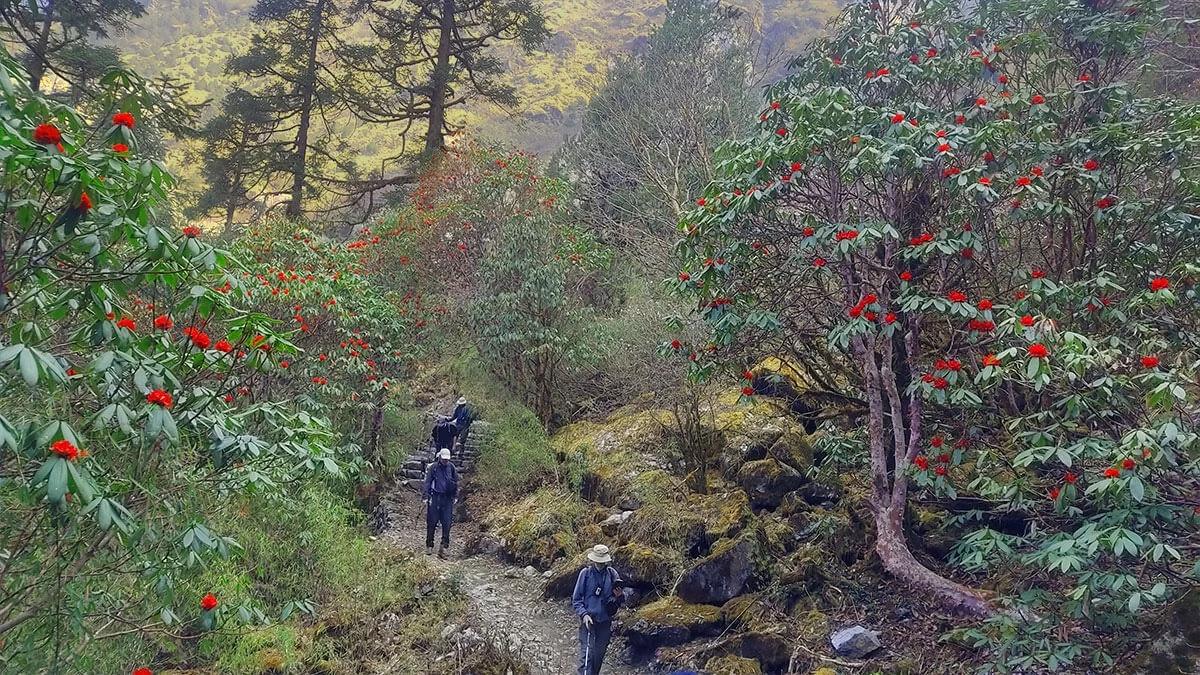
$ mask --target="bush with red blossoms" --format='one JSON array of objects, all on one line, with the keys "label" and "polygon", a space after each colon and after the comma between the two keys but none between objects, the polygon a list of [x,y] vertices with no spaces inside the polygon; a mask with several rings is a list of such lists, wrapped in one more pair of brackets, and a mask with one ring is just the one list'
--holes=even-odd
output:
[{"label": "bush with red blossoms", "polygon": [[[683,214],[680,267],[696,270],[704,259],[722,257],[727,264],[678,289],[695,307],[708,308],[715,298],[734,298],[718,315],[701,308],[718,352],[700,352],[687,362],[699,378],[780,350],[779,332],[797,349],[777,355],[825,373],[832,362],[845,382],[830,384],[863,406],[867,440],[862,459],[881,565],[915,593],[931,595],[948,609],[984,620],[955,635],[992,651],[1000,668],[1057,669],[1098,665],[1149,638],[1137,617],[1176,598],[1195,582],[1200,538],[1194,495],[1199,492],[1196,379],[1200,347],[1188,332],[1200,322],[1200,244],[1193,234],[1200,226],[1200,108],[1164,99],[1139,98],[1115,77],[1135,71],[1146,40],[1161,26],[1154,7],[1138,2],[1138,13],[1115,12],[1099,5],[1006,0],[966,9],[946,0],[922,4],[888,1],[851,4],[783,81],[766,91],[789,115],[786,138],[763,133],[728,142],[718,153],[715,178],[701,196],[707,206]],[[959,539],[950,556],[929,566],[909,553],[904,523],[913,501],[958,499],[946,514]],[[972,588],[997,568],[1019,581],[998,598]],[[989,513],[1017,512],[1031,524],[1016,533],[989,528]],[[897,72],[886,84],[860,76],[883,62]],[[933,437],[957,438],[952,451],[930,461]],[[861,299],[869,295],[889,322],[866,321]],[[1019,628],[1009,607],[1027,605],[1038,619]],[[780,253],[768,262],[755,254],[751,241]],[[937,47],[937,59],[911,62],[908,55]],[[824,333],[828,349],[796,338]],[[1080,55],[1103,52],[1106,65]]]}]

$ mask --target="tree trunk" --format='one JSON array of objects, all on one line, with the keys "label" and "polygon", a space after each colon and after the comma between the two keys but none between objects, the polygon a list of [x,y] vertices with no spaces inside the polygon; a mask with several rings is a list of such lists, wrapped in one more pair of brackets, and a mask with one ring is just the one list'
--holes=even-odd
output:
[{"label": "tree trunk", "polygon": [[918,590],[930,593],[941,604],[951,611],[968,616],[987,617],[997,613],[991,603],[974,590],[945,578],[917,561],[909,549],[903,530],[903,504],[885,509],[874,508],[874,517],[876,528],[876,550],[886,571],[901,581]]},{"label": "tree trunk", "polygon": [[440,31],[436,62],[432,76],[430,100],[430,111],[424,152],[429,155],[444,148],[443,129],[446,117],[446,102],[450,76],[450,55],[455,16],[454,0],[443,0],[440,21]]},{"label": "tree trunk", "polygon": [[40,85],[48,64],[48,48],[53,19],[53,2],[47,2],[44,9],[45,13],[38,37],[37,45],[33,52],[34,59],[30,66],[30,87],[36,92],[40,91]]},{"label": "tree trunk", "polygon": [[368,457],[369,461],[376,462],[381,459],[380,446],[380,441],[384,412],[386,395],[381,391],[377,399],[371,415],[368,440]]},{"label": "tree trunk", "polygon": [[305,165],[309,140],[308,141],[316,80],[317,53],[326,0],[318,0],[314,7],[310,21],[304,79],[301,85],[301,95],[302,101],[296,141],[296,152],[293,168],[293,180],[290,195],[291,200],[285,210],[287,217],[295,218],[301,216],[303,191],[306,176]]}]

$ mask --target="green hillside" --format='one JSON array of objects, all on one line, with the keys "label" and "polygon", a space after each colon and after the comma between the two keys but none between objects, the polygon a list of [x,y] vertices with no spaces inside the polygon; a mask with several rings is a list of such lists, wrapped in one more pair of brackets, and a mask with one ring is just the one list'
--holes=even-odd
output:
[{"label": "green hillside", "polygon": [[[666,0],[548,0],[545,5],[548,22],[555,34],[543,51],[527,56],[514,51],[509,54],[510,75],[522,99],[516,115],[484,103],[458,114],[476,133],[513,142],[541,153],[553,151],[576,126],[578,110],[602,80],[605,66],[617,55],[636,48],[639,40],[664,16]],[[197,99],[220,98],[229,86],[222,67],[227,56],[246,45],[249,28],[248,12],[253,0],[151,0],[136,29],[121,39],[129,60],[147,75],[169,74],[193,85]],[[744,0],[737,2],[763,36],[766,50],[794,51],[819,30],[837,7],[836,0]]]}]

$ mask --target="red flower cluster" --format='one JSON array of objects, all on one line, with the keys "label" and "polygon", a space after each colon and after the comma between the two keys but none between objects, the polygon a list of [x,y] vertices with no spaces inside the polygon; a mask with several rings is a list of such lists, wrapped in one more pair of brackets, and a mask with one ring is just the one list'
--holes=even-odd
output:
[{"label": "red flower cluster", "polygon": [[993,354],[988,354],[983,357],[982,362],[983,367],[997,367],[1001,366],[1001,362],[998,357]]},{"label": "red flower cluster", "polygon": [[931,233],[923,233],[918,236],[910,239],[910,245],[916,246],[933,241],[934,237]]},{"label": "red flower cluster", "polygon": [[1020,322],[1024,327],[1032,327],[1035,322],[1034,316],[1027,314],[1021,317]]},{"label": "red flower cluster", "polygon": [[86,193],[81,193],[80,197],[79,208],[85,211],[92,209],[93,205],[92,201],[89,195],[85,192]]},{"label": "red flower cluster", "polygon": [[205,350],[209,349],[212,343],[210,336],[194,326],[190,326],[183,329],[184,335],[188,337],[195,346],[200,349]]},{"label": "red flower cluster", "polygon": [[214,345],[214,349],[215,349],[224,353],[228,353],[232,351],[232,346],[226,339],[221,339]]},{"label": "red flower cluster", "polygon": [[856,239],[859,234],[857,230],[849,229],[851,230],[844,230],[840,231],[835,234],[835,240],[837,241],[852,240]]},{"label": "red flower cluster", "polygon": [[198,238],[201,234],[201,230],[198,226],[190,225],[185,227],[181,230],[185,237],[193,239]]},{"label": "red flower cluster", "polygon": [[123,328],[132,332],[136,329],[136,324],[131,318],[127,317],[123,317],[118,321],[116,325],[121,328]]},{"label": "red flower cluster", "polygon": [[170,330],[173,326],[173,321],[170,316],[166,314],[155,317],[153,323],[156,329],[163,330]]},{"label": "red flower cluster", "polygon": [[33,139],[38,143],[44,145],[57,145],[61,143],[62,137],[60,130],[53,124],[45,123],[37,126],[33,133]]},{"label": "red flower cluster", "polygon": [[686,272],[680,272],[678,276],[679,281],[686,282],[690,280],[690,275]]},{"label": "red flower cluster", "polygon": [[1150,281],[1149,286],[1150,290],[1155,292],[1167,289],[1170,285],[1169,279],[1162,277],[1156,277]]},{"label": "red flower cluster", "polygon": [[980,319],[973,319],[968,324],[968,329],[975,332],[984,332],[982,333],[992,332],[995,328],[995,324],[993,321]]},{"label": "red flower cluster", "polygon": [[933,386],[936,389],[945,389],[949,383],[945,378],[939,377],[929,373],[922,374],[922,381]]},{"label": "red flower cluster", "polygon": [[315,384],[323,386],[328,384],[327,378],[319,376],[314,376],[311,381]]},{"label": "red flower cluster", "polygon": [[1049,351],[1047,347],[1041,343],[1034,343],[1027,348],[1027,353],[1034,358],[1045,358],[1049,356]]},{"label": "red flower cluster", "polygon": [[959,303],[967,301],[968,297],[964,292],[956,290],[952,290],[947,294],[946,298],[952,302]]},{"label": "red flower cluster", "polygon": [[992,309],[993,305],[992,301],[989,299],[981,299],[977,304],[977,308],[982,311],[987,311]]},{"label": "red flower cluster", "polygon": [[161,389],[156,389],[151,391],[145,396],[148,403],[169,409],[173,406],[173,398],[171,394]]},{"label": "red flower cluster", "polygon": [[75,461],[82,457],[86,457],[86,452],[79,449],[68,440],[63,439],[54,442],[50,447],[51,452],[64,458],[68,461]]},{"label": "red flower cluster", "polygon": [[1106,196],[1097,200],[1096,203],[1097,208],[1102,209],[1107,209],[1113,207],[1116,203],[1116,199],[1110,196]]},{"label": "red flower cluster", "polygon": [[1111,467],[1107,469],[1106,468],[1103,475],[1107,478],[1117,478],[1120,474],[1120,470],[1114,467]]},{"label": "red flower cluster", "polygon": [[912,274],[910,271],[906,270],[899,274],[899,280],[907,282],[912,280]]},{"label": "red flower cluster", "polygon": [[[935,363],[935,370],[944,371],[952,371],[957,372],[961,370],[962,366],[959,360],[951,358],[952,359],[938,359]],[[935,445],[935,447],[940,446],[941,442],[941,437],[934,437],[934,441],[938,441]]]},{"label": "red flower cluster", "polygon": [[1083,164],[1084,170],[1089,171],[1096,171],[1099,167],[1099,162],[1092,158],[1088,158]]},{"label": "red flower cluster", "polygon": [[1031,103],[1035,105],[1041,105],[1045,103],[1045,97],[1040,94],[1034,94],[1031,98]]},{"label": "red flower cluster", "polygon": [[123,126],[129,128],[133,128],[135,125],[135,119],[133,114],[128,112],[118,112],[112,116],[112,124],[119,126]]},{"label": "red flower cluster", "polygon": [[145,667],[141,667],[132,671],[132,675],[154,675],[150,668]]},{"label": "red flower cluster", "polygon": [[1146,355],[1142,356],[1140,360],[1143,367],[1149,369],[1157,368],[1159,364],[1159,358],[1154,355]]},{"label": "red flower cluster", "polygon": [[218,600],[211,592],[205,594],[201,600],[200,605],[203,611],[212,611],[218,604]]},{"label": "red flower cluster", "polygon": [[120,154],[124,154],[129,152],[129,148],[126,144],[120,143],[114,143],[111,148],[115,153]]},{"label": "red flower cluster", "polygon": [[928,458],[923,455],[919,455],[914,458],[914,464],[923,471],[928,469],[929,461],[928,463]]}]

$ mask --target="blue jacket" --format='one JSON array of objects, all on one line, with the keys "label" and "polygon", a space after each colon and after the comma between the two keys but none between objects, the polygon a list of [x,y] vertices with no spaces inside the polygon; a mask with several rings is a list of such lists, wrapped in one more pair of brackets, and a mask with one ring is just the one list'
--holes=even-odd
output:
[{"label": "blue jacket", "polygon": [[613,594],[613,588],[620,580],[616,570],[610,566],[604,570],[599,570],[593,565],[589,564],[579,573],[572,597],[572,605],[578,616],[590,615],[595,622],[604,623],[611,621],[613,616],[624,600],[623,596],[617,598]]},{"label": "blue jacket", "polygon": [[452,498],[456,495],[458,487],[458,478],[456,469],[452,463],[448,462],[444,465],[439,461],[435,460],[427,470],[424,482],[423,497],[427,499],[433,496],[448,496]]},{"label": "blue jacket", "polygon": [[452,417],[455,422],[459,432],[464,432],[475,418],[474,413],[467,404],[463,404],[456,407]]}]

